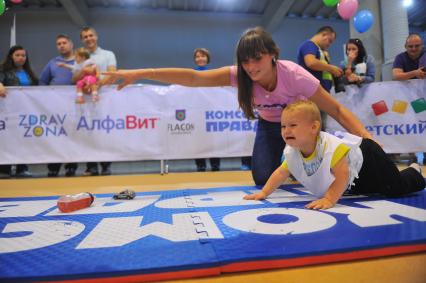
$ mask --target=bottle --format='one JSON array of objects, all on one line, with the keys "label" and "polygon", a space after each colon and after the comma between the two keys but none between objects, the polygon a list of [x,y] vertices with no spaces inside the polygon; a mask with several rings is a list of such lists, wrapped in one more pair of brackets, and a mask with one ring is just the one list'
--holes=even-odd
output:
[{"label": "bottle", "polygon": [[89,207],[93,202],[94,200],[94,196],[90,193],[86,192],[88,193],[82,193],[74,195],[69,195],[61,196],[58,200],[57,205],[59,210],[66,213],[70,212]]}]

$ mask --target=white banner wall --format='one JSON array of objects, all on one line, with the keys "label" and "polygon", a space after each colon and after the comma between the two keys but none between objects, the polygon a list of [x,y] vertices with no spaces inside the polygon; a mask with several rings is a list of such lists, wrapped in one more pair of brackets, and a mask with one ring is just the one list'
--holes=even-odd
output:
[{"label": "white banner wall", "polygon": [[[71,86],[8,88],[8,97],[0,100],[0,164],[139,160],[183,159],[205,157],[234,157],[251,155],[257,121],[248,121],[238,107],[236,89],[227,87],[203,88],[192,88],[173,86],[133,85],[118,92],[112,87],[105,87],[100,90],[101,100],[97,103],[92,103],[89,96],[85,97],[87,102],[82,105],[75,104],[75,88]],[[345,93],[335,94],[336,98],[358,116],[377,140],[383,144],[385,151],[404,153],[418,151],[426,151],[426,80],[413,80],[406,82],[387,82],[370,84],[361,88],[350,86]],[[342,128],[333,120],[329,118],[327,124],[327,129],[331,132]]]},{"label": "white banner wall", "polygon": [[[369,84],[362,87],[352,86],[346,87],[346,92],[342,92],[337,94],[333,94],[340,102],[351,110],[362,122],[375,138],[382,144],[385,151],[389,153],[407,153],[421,151],[426,153],[426,80],[411,80],[404,82],[382,82]],[[327,131],[332,132],[341,128],[339,124],[331,118],[327,119]]]},{"label": "white banner wall", "polygon": [[66,162],[107,161],[181,159],[203,157],[231,157],[251,155],[257,121],[248,121],[238,109],[236,90],[232,88],[189,88],[177,86],[130,86],[119,92],[112,87],[105,87],[100,90],[101,100],[97,103],[92,103],[89,96],[85,96],[87,102],[81,106],[75,103],[75,88],[70,86],[48,87],[9,88],[7,98],[0,100],[0,164]]}]

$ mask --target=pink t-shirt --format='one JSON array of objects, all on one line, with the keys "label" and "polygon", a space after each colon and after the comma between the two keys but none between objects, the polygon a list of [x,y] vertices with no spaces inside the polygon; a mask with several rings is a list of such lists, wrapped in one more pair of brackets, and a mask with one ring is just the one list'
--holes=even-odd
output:
[{"label": "pink t-shirt", "polygon": [[[272,122],[280,122],[281,113],[283,109],[287,104],[300,100],[306,100],[310,97],[317,91],[320,84],[319,80],[317,79],[302,67],[293,62],[285,60],[279,60],[277,63],[277,86],[273,91],[269,92],[256,83],[253,84],[254,100],[254,107],[263,119]],[[237,66],[231,66],[231,85],[237,87]]]}]

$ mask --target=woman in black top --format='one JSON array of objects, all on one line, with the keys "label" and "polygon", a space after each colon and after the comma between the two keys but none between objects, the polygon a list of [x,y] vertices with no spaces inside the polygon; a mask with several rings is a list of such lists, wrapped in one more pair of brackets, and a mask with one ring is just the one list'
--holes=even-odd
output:
[{"label": "woman in black top", "polygon": [[[30,62],[26,50],[21,46],[16,45],[11,47],[6,57],[0,66],[0,97],[6,97],[6,86],[23,86],[38,85],[38,79],[35,75],[30,66]],[[28,166],[25,164],[18,164],[16,170],[16,177],[31,177],[32,175],[28,170]],[[11,165],[0,165],[0,173],[12,175],[11,169]]]}]

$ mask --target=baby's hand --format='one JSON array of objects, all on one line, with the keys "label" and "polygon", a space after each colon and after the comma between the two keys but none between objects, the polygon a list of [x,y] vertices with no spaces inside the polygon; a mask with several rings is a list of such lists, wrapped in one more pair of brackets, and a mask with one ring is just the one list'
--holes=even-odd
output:
[{"label": "baby's hand", "polygon": [[305,206],[305,208],[317,210],[322,209],[327,209],[332,207],[335,205],[331,201],[326,198],[322,198],[311,202]]},{"label": "baby's hand", "polygon": [[266,195],[263,191],[259,191],[261,192],[249,195],[244,196],[244,199],[247,200],[261,200],[266,199],[267,196]]},{"label": "baby's hand", "polygon": [[56,64],[60,67],[65,67],[66,65],[67,64],[63,62],[59,62]]}]

